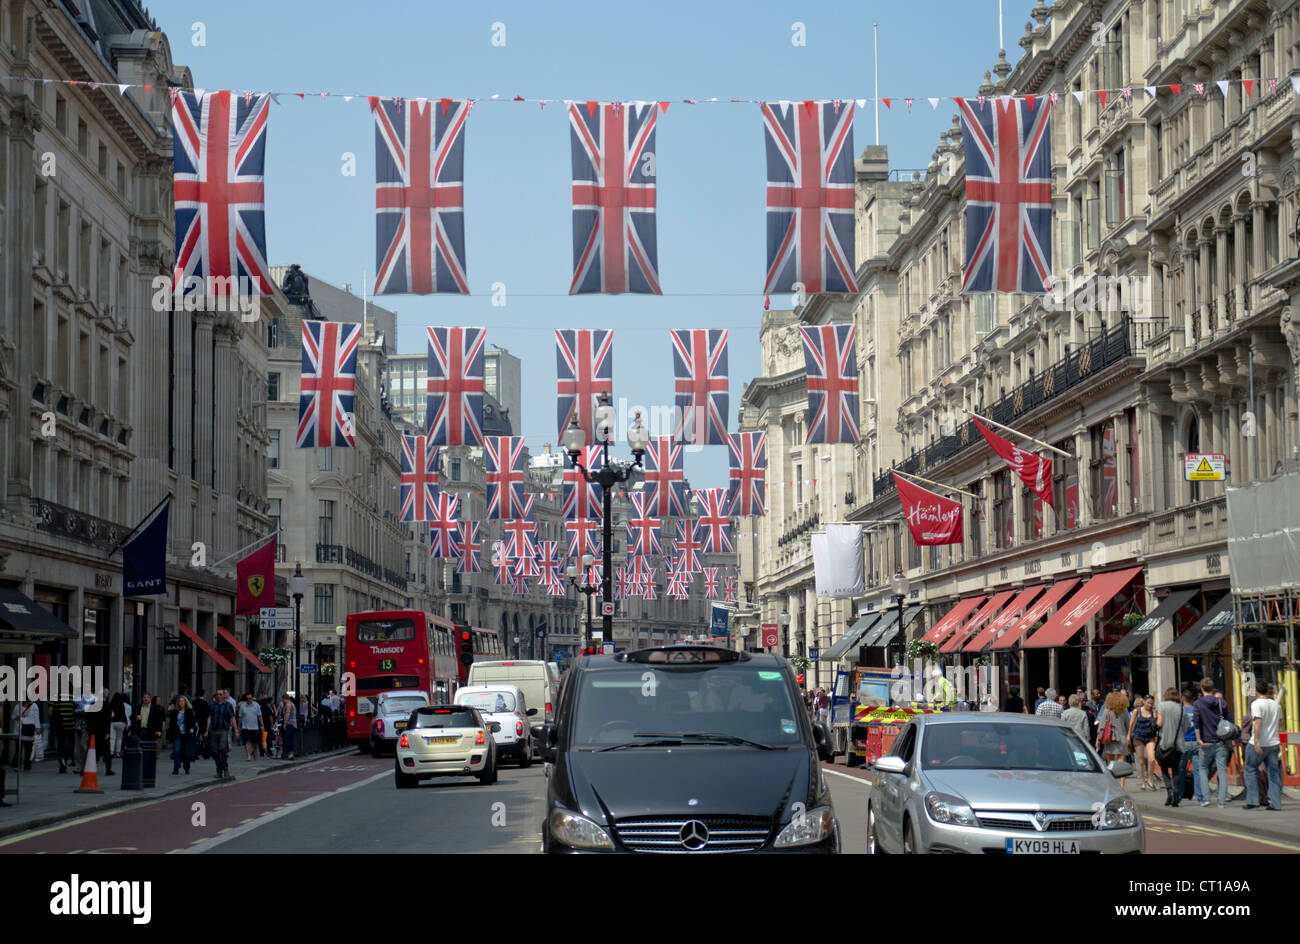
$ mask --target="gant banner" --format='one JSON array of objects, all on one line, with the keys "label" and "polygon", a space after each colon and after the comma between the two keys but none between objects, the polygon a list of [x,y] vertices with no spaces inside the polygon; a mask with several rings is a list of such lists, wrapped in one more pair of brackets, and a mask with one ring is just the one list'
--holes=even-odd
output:
[{"label": "gant banner", "polygon": [[902,507],[913,541],[917,545],[933,545],[960,544],[963,540],[962,506],[959,501],[948,499],[914,484],[895,474],[894,479]]},{"label": "gant banner", "polygon": [[817,597],[850,598],[865,594],[865,579],[861,533],[861,525],[829,525],[824,533],[813,533],[812,538],[812,547]]}]

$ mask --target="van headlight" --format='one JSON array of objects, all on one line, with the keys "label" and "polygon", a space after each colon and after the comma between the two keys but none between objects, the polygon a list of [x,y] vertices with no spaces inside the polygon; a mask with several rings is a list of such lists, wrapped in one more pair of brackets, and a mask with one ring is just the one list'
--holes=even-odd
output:
[{"label": "van headlight", "polygon": [[1132,799],[1127,796],[1121,796],[1109,801],[1104,808],[1098,811],[1094,816],[1094,825],[1100,829],[1112,829],[1133,828],[1137,823],[1137,811]]},{"label": "van headlight", "polygon": [[599,825],[586,817],[561,809],[556,809],[550,816],[549,824],[552,836],[558,841],[573,848],[607,851],[614,851],[614,844],[608,833]]},{"label": "van headlight", "polygon": [[788,848],[818,843],[835,833],[835,819],[831,807],[819,807],[796,815],[794,819],[780,831],[774,843],[774,848]]},{"label": "van headlight", "polygon": [[979,827],[979,822],[970,806],[963,799],[940,793],[928,793],[925,798],[925,805],[930,818],[940,824]]}]

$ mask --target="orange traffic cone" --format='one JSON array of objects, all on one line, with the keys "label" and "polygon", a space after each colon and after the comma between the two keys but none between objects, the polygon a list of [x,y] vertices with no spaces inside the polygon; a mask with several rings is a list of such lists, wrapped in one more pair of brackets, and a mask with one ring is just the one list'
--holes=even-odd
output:
[{"label": "orange traffic cone", "polygon": [[80,793],[103,793],[98,784],[97,767],[97,755],[96,757],[94,734],[90,738],[80,786],[73,792]]}]

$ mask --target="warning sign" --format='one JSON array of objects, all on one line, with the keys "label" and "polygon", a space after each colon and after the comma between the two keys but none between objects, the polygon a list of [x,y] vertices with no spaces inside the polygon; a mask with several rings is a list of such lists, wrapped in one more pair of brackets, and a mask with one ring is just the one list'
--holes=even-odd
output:
[{"label": "warning sign", "polygon": [[1188,453],[1184,455],[1185,475],[1186,481],[1221,481],[1225,479],[1226,458],[1225,454],[1210,454]]}]

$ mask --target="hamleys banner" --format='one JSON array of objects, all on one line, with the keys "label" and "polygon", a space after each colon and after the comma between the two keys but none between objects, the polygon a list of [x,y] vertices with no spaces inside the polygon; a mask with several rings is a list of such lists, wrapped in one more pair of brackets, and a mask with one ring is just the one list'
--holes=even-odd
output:
[{"label": "hamleys banner", "polygon": [[901,503],[913,541],[916,545],[933,545],[960,544],[963,540],[962,507],[959,501],[944,498],[904,479],[895,474],[894,478]]},{"label": "hamleys banner", "polygon": [[977,418],[973,422],[993,449],[1017,475],[1026,486],[1048,504],[1054,507],[1052,492],[1052,459],[1025,450],[987,429]]}]

